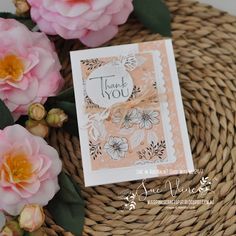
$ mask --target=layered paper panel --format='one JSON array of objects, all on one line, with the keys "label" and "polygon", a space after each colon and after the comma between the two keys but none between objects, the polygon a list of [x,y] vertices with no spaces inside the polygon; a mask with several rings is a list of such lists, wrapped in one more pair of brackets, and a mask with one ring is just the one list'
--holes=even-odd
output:
[{"label": "layered paper panel", "polygon": [[150,178],[167,175],[190,172],[194,170],[192,160],[179,85],[171,40],[158,41],[136,44],[125,45],[71,52],[72,67],[81,147],[83,167],[86,186],[90,186],[146,178]]}]

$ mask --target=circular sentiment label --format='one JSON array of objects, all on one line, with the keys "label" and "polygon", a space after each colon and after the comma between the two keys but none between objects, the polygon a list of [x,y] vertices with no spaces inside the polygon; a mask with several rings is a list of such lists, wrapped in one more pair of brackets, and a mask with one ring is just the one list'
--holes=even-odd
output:
[{"label": "circular sentiment label", "polygon": [[88,96],[92,101],[94,103],[104,108],[109,108],[114,104],[127,101],[131,95],[133,90],[133,82],[132,78],[123,65],[119,64],[109,63],[94,70],[89,76],[86,81],[86,92]]}]

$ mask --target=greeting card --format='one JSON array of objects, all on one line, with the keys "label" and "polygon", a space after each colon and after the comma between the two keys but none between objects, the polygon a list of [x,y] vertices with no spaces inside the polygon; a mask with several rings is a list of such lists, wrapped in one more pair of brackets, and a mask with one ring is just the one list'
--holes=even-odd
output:
[{"label": "greeting card", "polygon": [[147,178],[190,172],[194,170],[180,91],[171,40],[158,41],[85,50],[71,52],[72,68],[76,102],[83,167],[86,186],[91,186]]}]

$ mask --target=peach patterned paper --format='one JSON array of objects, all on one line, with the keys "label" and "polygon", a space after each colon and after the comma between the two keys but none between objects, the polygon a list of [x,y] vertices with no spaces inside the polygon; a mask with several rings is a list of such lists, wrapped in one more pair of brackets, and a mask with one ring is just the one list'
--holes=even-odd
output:
[{"label": "peach patterned paper", "polygon": [[170,40],[143,43],[109,47],[71,52],[72,67],[77,109],[82,156],[85,179],[85,185],[88,186],[147,178],[151,178],[163,175],[181,173],[182,171],[189,172],[194,171],[193,166],[178,81],[171,42]]},{"label": "peach patterned paper", "polygon": [[140,44],[140,51],[149,51],[156,50],[160,51],[162,56],[161,58],[163,70],[162,70],[165,76],[165,82],[167,90],[166,95],[167,93],[170,113],[170,117],[172,125],[176,128],[174,130],[173,128],[174,135],[173,139],[177,157],[178,157],[178,161],[175,163],[171,163],[165,166],[161,166],[157,167],[160,171],[168,168],[168,169],[170,173],[170,170],[174,171],[178,173],[178,170],[185,172],[187,168],[186,163],[186,159],[180,157],[184,157],[184,153],[183,140],[179,138],[180,128],[177,112],[178,107],[177,107],[173,91],[173,81],[171,80],[170,69],[168,61],[168,57],[167,52],[165,45],[165,41],[161,40],[157,42],[152,42]]}]

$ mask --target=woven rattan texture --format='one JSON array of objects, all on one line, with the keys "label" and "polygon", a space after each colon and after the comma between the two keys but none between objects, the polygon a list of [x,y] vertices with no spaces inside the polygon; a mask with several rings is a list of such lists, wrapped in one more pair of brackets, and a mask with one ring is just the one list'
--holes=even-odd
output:
[{"label": "woven rattan texture", "polygon": [[[212,181],[212,192],[208,193],[203,197],[199,194],[191,195],[187,193],[180,193],[175,199],[214,199],[214,205],[197,205],[193,208],[178,208],[170,209],[166,206],[149,205],[145,202],[138,202],[135,210],[122,212],[121,208],[125,203],[117,197],[122,190],[129,189],[133,191],[140,185],[140,181],[86,188],[84,188],[79,139],[60,131],[51,133],[50,142],[59,151],[64,163],[64,169],[80,184],[86,203],[86,218],[83,235],[105,236],[110,235],[156,235],[160,236],[177,235],[206,236],[236,235],[236,191],[235,187],[236,181],[236,137],[235,132],[236,112],[236,18],[209,7],[186,0],[168,0],[167,3],[172,13],[173,18],[172,23],[173,41],[188,129],[195,167],[203,170],[203,174],[187,175],[179,176],[181,183],[192,188],[198,185],[202,176],[208,176]],[[117,45],[121,44],[156,40],[162,38],[157,34],[152,34],[134,19],[130,19],[125,25],[120,28],[120,34],[108,45]],[[69,51],[83,48],[78,41],[65,41],[54,39],[63,65],[63,74],[68,86],[72,85],[71,70],[69,56]],[[48,214],[46,231],[50,235],[72,235],[55,224]],[[159,178],[147,181],[146,188],[158,188],[167,178]],[[171,199],[170,190],[160,195],[154,195],[162,199]],[[168,179],[173,181],[177,176]]]}]

